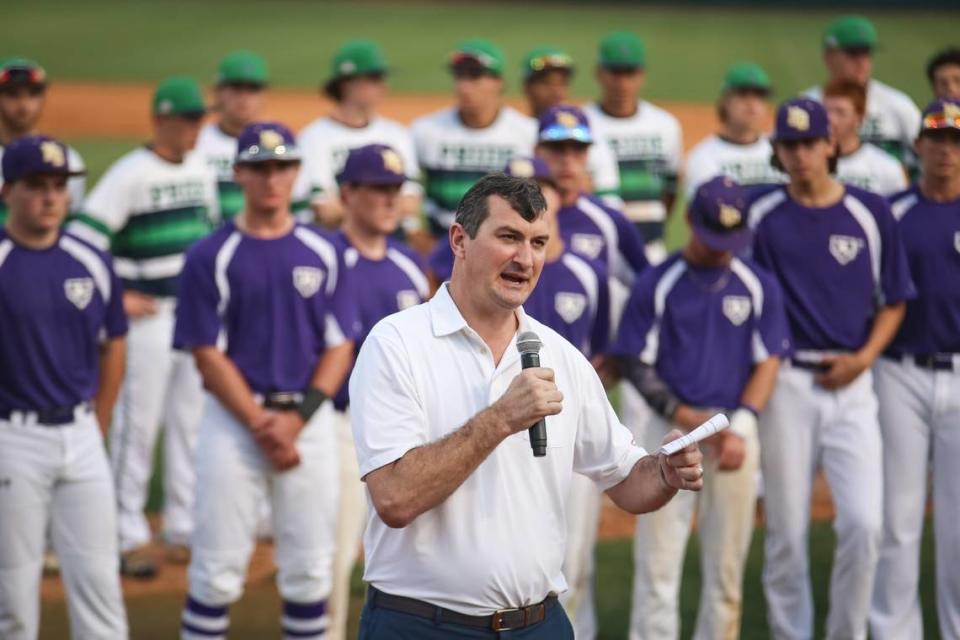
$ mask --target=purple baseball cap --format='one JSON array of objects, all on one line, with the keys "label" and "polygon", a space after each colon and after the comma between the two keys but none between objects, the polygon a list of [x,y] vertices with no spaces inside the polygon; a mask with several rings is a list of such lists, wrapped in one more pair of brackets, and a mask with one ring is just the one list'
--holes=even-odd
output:
[{"label": "purple baseball cap", "polygon": [[527,178],[540,181],[548,181],[552,182],[552,177],[549,168],[546,163],[542,158],[535,156],[522,156],[512,159],[507,165],[502,172],[506,175],[514,177]]},{"label": "purple baseball cap", "polygon": [[723,176],[718,176],[699,186],[688,207],[690,220],[696,236],[712,250],[738,252],[748,245],[752,237],[747,218],[747,194],[745,189],[731,178]]},{"label": "purple baseball cap", "polygon": [[777,111],[775,128],[773,138],[774,142],[820,138],[828,138],[830,134],[828,117],[824,106],[819,102],[810,98],[799,97],[787,100],[780,105]]},{"label": "purple baseball cap", "polygon": [[236,163],[252,163],[272,160],[287,162],[299,162],[302,158],[293,133],[283,124],[276,122],[258,122],[249,125],[242,131],[238,139]]},{"label": "purple baseball cap", "polygon": [[49,136],[39,135],[31,135],[16,140],[4,149],[2,161],[2,176],[5,181],[12,182],[25,177],[35,175],[58,175],[71,176],[82,175],[84,171],[71,170],[69,166],[69,157],[67,147],[62,143]]},{"label": "purple baseball cap", "polygon": [[929,131],[948,129],[960,130],[960,101],[949,99],[939,98],[932,101],[923,111],[920,132],[922,134]]},{"label": "purple baseball cap", "polygon": [[371,144],[350,150],[343,167],[337,177],[338,184],[400,185],[407,180],[402,159],[396,151],[387,145],[379,144]]},{"label": "purple baseball cap", "polygon": [[594,142],[589,123],[583,111],[577,107],[568,105],[560,105],[550,108],[540,115],[538,119],[539,127],[539,142],[543,143],[572,141],[590,145]]}]

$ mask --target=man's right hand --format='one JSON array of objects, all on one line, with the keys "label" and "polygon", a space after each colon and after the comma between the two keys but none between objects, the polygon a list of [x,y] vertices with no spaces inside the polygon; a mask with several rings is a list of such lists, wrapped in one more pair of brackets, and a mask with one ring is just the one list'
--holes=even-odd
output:
[{"label": "man's right hand", "polygon": [[153,315],[157,312],[157,306],[154,297],[139,292],[129,290],[123,292],[123,307],[127,316],[131,318],[140,318]]},{"label": "man's right hand", "polygon": [[563,394],[559,390],[554,381],[554,373],[552,369],[544,368],[530,368],[524,370],[514,378],[507,390],[490,408],[508,427],[511,434],[528,429],[546,416],[559,414],[562,409]]}]

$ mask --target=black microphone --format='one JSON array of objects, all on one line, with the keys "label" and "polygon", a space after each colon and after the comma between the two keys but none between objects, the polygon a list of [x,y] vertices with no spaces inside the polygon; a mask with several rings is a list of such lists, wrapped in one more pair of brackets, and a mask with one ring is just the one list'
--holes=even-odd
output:
[{"label": "black microphone", "polygon": [[[539,353],[542,343],[536,334],[530,331],[526,331],[519,334],[517,341],[517,348],[521,356],[521,365],[523,369],[540,367]],[[532,426],[528,430],[531,448],[535,457],[542,457],[546,456],[547,438],[545,419],[541,418],[537,423]]]}]

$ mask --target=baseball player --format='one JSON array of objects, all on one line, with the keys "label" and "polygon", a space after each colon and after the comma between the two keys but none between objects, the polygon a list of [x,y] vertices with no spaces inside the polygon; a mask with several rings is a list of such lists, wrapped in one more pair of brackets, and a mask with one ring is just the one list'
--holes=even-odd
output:
[{"label": "baseball player", "polygon": [[684,185],[687,199],[691,199],[700,185],[719,175],[730,177],[743,186],[783,183],[785,176],[770,165],[772,148],[765,131],[773,87],[767,74],[758,64],[745,62],[732,65],[726,73],[717,107],[720,129],[717,133],[702,140],[688,153],[684,170]]},{"label": "baseball player", "polygon": [[153,142],[123,156],[107,170],[87,199],[83,213],[69,229],[103,249],[110,247],[116,258],[116,269],[124,283],[123,307],[131,320],[126,372],[111,431],[110,449],[119,506],[119,531],[124,573],[147,578],[157,571],[150,556],[143,551],[151,536],[144,511],[159,425],[165,425],[163,537],[171,560],[185,561],[193,524],[194,463],[193,448],[202,409],[201,381],[190,355],[171,350],[176,290],[185,249],[210,231],[217,218],[218,200],[214,175],[199,155],[189,153],[195,144],[205,109],[199,84],[187,77],[175,76],[160,82],[153,96]]},{"label": "baseball player", "polygon": [[865,113],[866,93],[861,85],[846,81],[832,81],[824,87],[823,102],[828,114],[832,134],[837,147],[838,159],[836,176],[841,182],[886,196],[902,191],[908,186],[907,176],[903,165],[890,155],[871,143],[861,141],[859,131]]},{"label": "baseball player", "polygon": [[[573,59],[563,50],[553,47],[546,46],[533,49],[525,57],[522,64],[523,88],[532,116],[537,117],[551,107],[570,103],[570,84],[575,70]],[[591,179],[587,190],[603,200],[610,207],[623,210],[623,202],[619,195],[619,171],[616,158],[607,142],[601,141],[591,145],[588,151],[588,171]]]},{"label": "baseball player", "polygon": [[926,73],[932,89],[935,96],[943,99],[960,100],[960,48],[950,47],[939,52],[933,56],[927,64]]},{"label": "baseball player", "polygon": [[665,220],[674,202],[683,147],[680,123],[674,116],[639,97],[645,82],[646,57],[644,44],[634,33],[614,32],[605,37],[600,44],[596,77],[601,90],[600,100],[586,104],[584,108],[596,138],[605,141],[611,146],[618,161],[620,178],[620,192],[627,218],[639,228],[647,244],[647,258],[653,264],[665,259],[666,251],[663,241]]},{"label": "baseball player", "polygon": [[[363,283],[363,294],[357,296],[355,302],[359,326],[356,332],[356,351],[374,325],[386,316],[421,303],[429,298],[430,290],[420,256],[405,244],[391,237],[398,228],[401,220],[400,203],[403,186],[409,178],[399,154],[389,146],[372,144],[350,150],[338,176],[339,192],[345,214],[342,227],[332,239],[344,256],[345,267],[352,282]],[[345,381],[334,398],[340,470],[340,493],[336,548],[333,571],[333,589],[329,602],[331,622],[327,636],[333,640],[345,638],[348,615],[350,577],[359,552],[366,516],[366,497],[360,477],[350,424],[348,386]]]},{"label": "baseball player", "polygon": [[[570,251],[563,241],[558,226],[557,214],[560,207],[560,197],[545,161],[539,157],[521,158],[512,159],[503,172],[507,175],[535,179],[540,187],[546,203],[544,218],[548,225],[550,239],[547,244],[544,265],[537,285],[524,303],[524,311],[557,332],[589,358],[604,352],[607,346],[610,324],[609,283],[605,268],[598,262],[588,260]],[[592,481],[578,474],[572,480],[567,503],[567,542],[563,570],[568,587],[560,599],[572,622],[576,639],[587,640],[596,636],[597,626],[593,589],[594,571],[594,551],[601,505],[601,495]]]},{"label": "baseball player", "polygon": [[296,222],[289,207],[301,157],[292,133],[282,124],[253,123],[239,135],[234,177],[244,191],[245,205],[241,213],[187,251],[179,292],[174,347],[192,351],[208,391],[197,446],[197,521],[189,573],[188,596],[182,617],[181,636],[184,640],[224,640],[228,632],[228,606],[241,597],[247,565],[254,546],[259,501],[268,500],[272,507],[279,593],[283,599],[283,638],[322,638],[327,628],[326,601],[330,593],[338,494],[336,436],[332,422],[332,396],[342,384],[353,358],[353,343],[348,337],[356,322],[342,257],[318,228]]},{"label": "baseball player", "polygon": [[244,207],[240,187],[233,181],[233,165],[237,144],[237,137],[242,130],[261,115],[265,102],[265,92],[268,82],[268,72],[266,63],[262,57],[251,51],[238,50],[227,54],[219,63],[214,89],[215,109],[218,115],[217,121],[207,123],[200,131],[195,148],[195,153],[201,156],[216,174],[221,219],[230,220]]},{"label": "baseball player", "polygon": [[403,186],[399,203],[405,222],[405,228],[415,230],[419,224],[422,190],[418,180],[419,170],[411,134],[402,124],[376,114],[386,95],[386,77],[389,70],[381,49],[376,43],[363,39],[346,42],[334,55],[330,75],[322,90],[334,103],[331,114],[314,120],[298,134],[298,144],[304,154],[305,184],[309,191],[309,199],[320,221],[329,227],[338,225],[344,214],[336,179],[350,150],[368,144],[386,144],[399,154],[409,177]]},{"label": "baseball player", "polygon": [[481,39],[469,39],[460,43],[450,56],[449,67],[455,81],[456,105],[419,118],[411,126],[417,157],[425,184],[424,209],[434,237],[445,237],[459,200],[479,178],[493,171],[499,171],[512,157],[531,154],[536,141],[536,122],[512,108],[502,104],[504,60],[502,52],[494,43]]},{"label": "baseball player", "polygon": [[655,446],[672,427],[690,431],[720,410],[730,415],[731,429],[713,436],[706,447],[705,480],[699,503],[686,496],[637,519],[634,546],[635,572],[629,638],[665,640],[680,638],[679,591],[685,550],[695,510],[701,541],[702,588],[693,638],[735,640],[740,634],[743,574],[754,526],[759,452],[756,423],[774,387],[780,361],[789,352],[789,335],[781,290],[772,276],[745,259],[736,258],[751,241],[746,215],[747,191],[727,176],[716,176],[700,186],[687,209],[692,236],[684,248],[637,278],[612,351],[624,358],[623,369],[654,411],[643,437]]},{"label": "baseball player", "polygon": [[960,456],[960,302],[960,101],[936,100],[925,109],[916,148],[922,169],[919,183],[891,200],[918,293],[917,299],[908,302],[905,319],[898,334],[874,368],[884,446],[884,531],[870,617],[871,636],[879,640],[923,638],[923,624],[918,593],[920,544],[931,465],[933,495],[937,609],[941,638],[960,638],[960,579],[955,568],[960,565],[960,542],[956,525],[960,520],[960,493],[953,467]]},{"label": "baseball player", "polygon": [[754,260],[774,274],[783,289],[794,351],[780,371],[778,382],[759,426],[766,521],[764,584],[772,638],[813,638],[813,602],[809,580],[807,552],[811,494],[815,470],[821,466],[829,483],[837,516],[833,524],[838,538],[832,569],[826,638],[864,638],[882,528],[882,498],[881,439],[870,366],[892,339],[902,319],[906,300],[915,294],[895,221],[883,197],[836,181],[830,174],[834,152],[826,111],[820,103],[807,97],[788,100],[778,108],[773,141],[776,161],[791,181],[759,196],[750,207],[749,221],[754,231]]},{"label": "baseball player", "polygon": [[[2,158],[4,148],[16,139],[37,133],[37,127],[45,103],[48,80],[45,70],[36,62],[21,58],[11,58],[0,62],[0,158]],[[80,211],[85,193],[85,168],[81,155],[68,145],[68,161],[74,174],[68,181],[69,199],[69,212],[74,214]],[[0,225],[6,220],[7,208],[0,197]],[[4,178],[0,174],[0,186]]]},{"label": "baseball player", "polygon": [[0,396],[0,637],[9,640],[32,640],[38,637],[41,567],[48,526],[65,583],[72,638],[126,638],[128,632],[119,578],[114,490],[103,438],[122,376],[127,322],[121,303],[121,286],[107,255],[59,229],[68,211],[69,179],[75,175],[66,145],[47,137],[30,135],[8,145],[1,164],[6,181],[1,190],[11,215],[0,231]]},{"label": "baseball player", "polygon": [[[913,163],[911,150],[914,137],[919,129],[920,113],[913,101],[904,93],[871,77],[873,64],[873,52],[878,43],[876,27],[867,18],[860,16],[844,16],[829,24],[823,36],[824,60],[828,75],[828,82],[837,80],[854,82],[864,87],[867,94],[865,115],[860,133],[862,139],[878,146],[909,166]],[[822,100],[823,94],[822,87],[816,86],[806,90],[806,95],[817,100]]]}]

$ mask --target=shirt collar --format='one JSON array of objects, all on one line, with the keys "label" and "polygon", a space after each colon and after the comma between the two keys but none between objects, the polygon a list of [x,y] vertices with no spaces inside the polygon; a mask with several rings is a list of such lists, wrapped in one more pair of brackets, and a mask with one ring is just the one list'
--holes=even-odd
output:
[{"label": "shirt collar", "polygon": [[[444,282],[439,288],[429,303],[433,333],[437,338],[453,334],[469,326],[453,300],[449,292],[449,282]],[[517,308],[515,312],[518,319],[518,332],[529,330],[529,324],[522,306]]]}]

